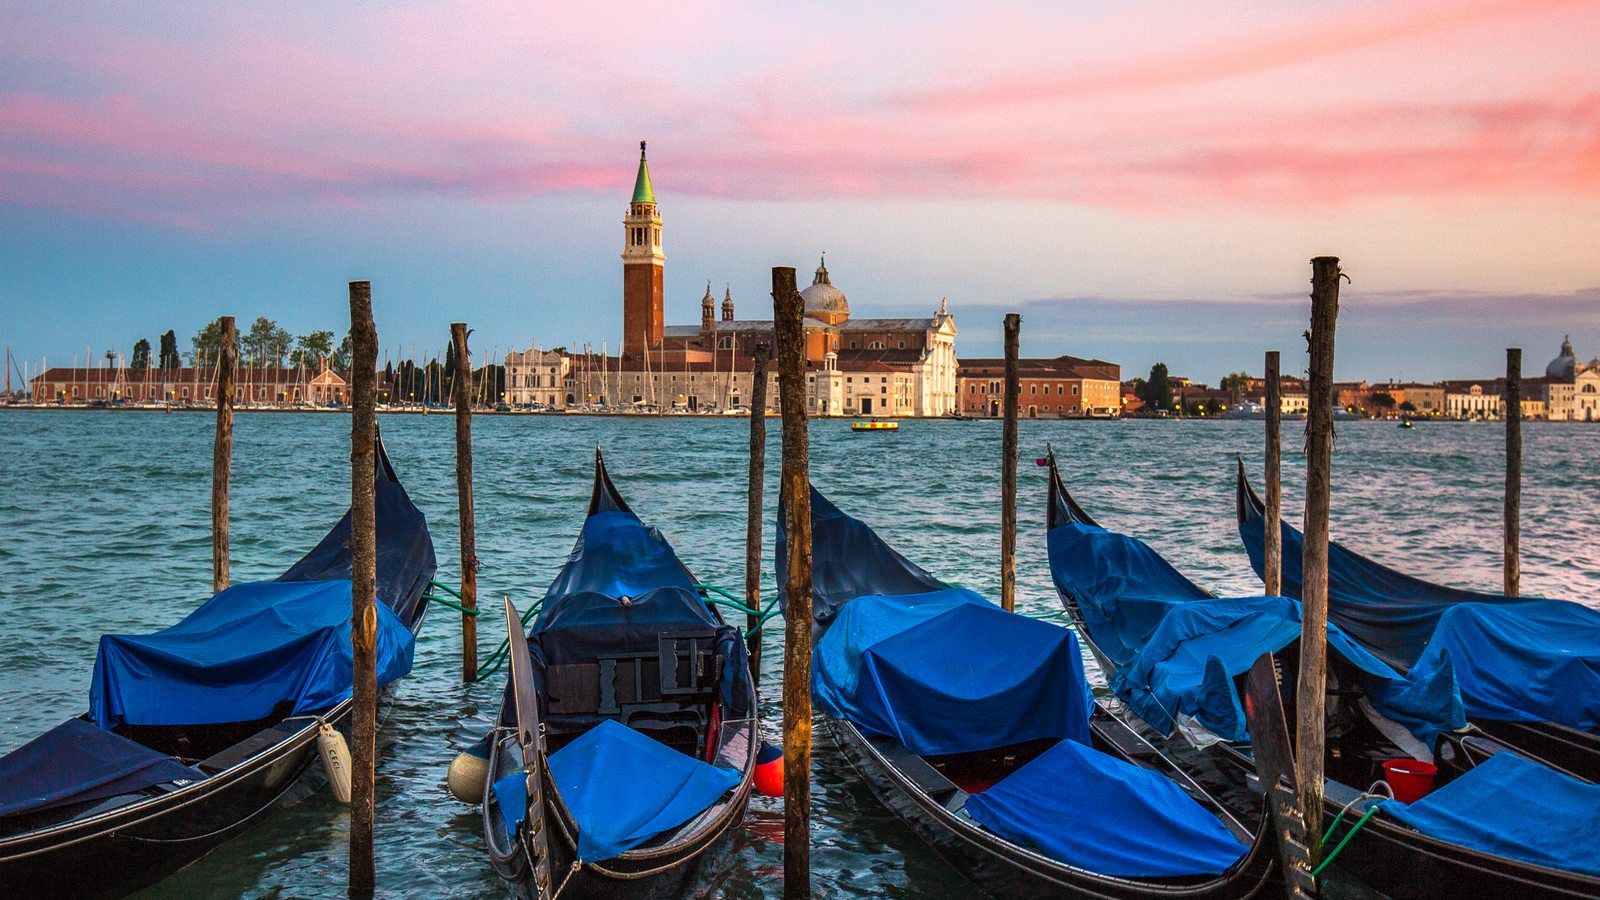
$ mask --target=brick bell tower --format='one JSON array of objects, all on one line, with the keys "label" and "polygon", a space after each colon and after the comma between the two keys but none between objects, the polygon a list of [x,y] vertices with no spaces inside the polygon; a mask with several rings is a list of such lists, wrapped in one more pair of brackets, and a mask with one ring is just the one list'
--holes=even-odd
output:
[{"label": "brick bell tower", "polygon": [[622,254],[624,282],[623,287],[623,356],[640,359],[646,350],[661,347],[664,335],[664,254],[662,248],[662,221],[658,212],[645,154],[645,142],[641,141],[641,155],[633,194],[625,219],[625,248]]}]

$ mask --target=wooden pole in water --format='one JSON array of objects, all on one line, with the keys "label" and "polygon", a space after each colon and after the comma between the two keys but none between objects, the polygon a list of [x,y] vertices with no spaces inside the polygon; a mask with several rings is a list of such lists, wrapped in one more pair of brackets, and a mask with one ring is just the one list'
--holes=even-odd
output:
[{"label": "wooden pole in water", "polygon": [[[1334,340],[1341,272],[1337,256],[1313,258],[1312,303],[1306,444],[1307,466],[1302,573],[1303,623],[1297,696],[1296,761],[1301,810],[1305,821],[1314,834],[1322,818],[1325,735],[1329,514],[1331,495],[1331,455],[1333,440],[1333,399]],[[1321,850],[1313,841],[1311,848],[1314,863]]]},{"label": "wooden pole in water", "polygon": [[[750,401],[750,445],[749,450],[745,588],[745,605],[752,610],[760,611],[760,580],[762,557],[762,526],[766,433],[765,414],[769,349],[767,343],[757,343],[752,354],[754,360]],[[759,613],[747,615],[747,631],[752,632],[747,641],[752,676],[759,683],[762,636],[757,629],[760,624]]]},{"label": "wooden pole in water", "polygon": [[1521,348],[1508,348],[1506,352],[1507,369],[1504,399],[1506,430],[1506,461],[1504,512],[1504,557],[1503,561],[1504,593],[1508,596],[1518,596],[1520,589],[1520,504],[1522,459]]},{"label": "wooden pole in water", "polygon": [[1281,434],[1281,387],[1279,351],[1267,351],[1265,358],[1265,492],[1265,511],[1263,520],[1265,541],[1263,578],[1265,595],[1272,596],[1281,594],[1282,551]]},{"label": "wooden pole in water", "polygon": [[353,689],[352,742],[352,790],[348,893],[352,897],[371,897],[376,884],[373,841],[376,726],[376,635],[375,584],[376,580],[375,513],[375,394],[376,334],[372,312],[370,282],[358,281],[349,283],[351,319],[351,530]]},{"label": "wooden pole in water", "polygon": [[229,494],[233,435],[235,370],[237,365],[238,344],[234,317],[224,316],[219,319],[221,342],[215,385],[217,398],[211,498],[213,559],[213,593],[227,589],[230,580],[229,515]]},{"label": "wooden pole in water", "polygon": [[1001,541],[1001,607],[1007,611],[1014,611],[1015,599],[1016,486],[1018,443],[1018,410],[1020,395],[1018,354],[1019,348],[1020,314],[1007,313],[1004,319],[1005,376],[1003,399]]},{"label": "wooden pole in water", "polygon": [[786,504],[785,530],[787,543],[785,664],[783,687],[784,792],[785,796],[784,898],[809,898],[810,772],[811,731],[812,529],[809,494],[803,301],[797,291],[793,267],[773,267],[772,278],[783,441],[781,482]]},{"label": "wooden pole in water", "polygon": [[467,683],[474,681],[477,674],[476,596],[477,592],[476,576],[478,561],[475,552],[475,518],[472,477],[471,410],[470,394],[471,368],[467,340],[469,332],[465,323],[452,323],[451,328],[455,364],[454,385],[456,448],[456,474],[460,531],[461,579],[461,604],[465,610],[462,614],[462,679]]}]

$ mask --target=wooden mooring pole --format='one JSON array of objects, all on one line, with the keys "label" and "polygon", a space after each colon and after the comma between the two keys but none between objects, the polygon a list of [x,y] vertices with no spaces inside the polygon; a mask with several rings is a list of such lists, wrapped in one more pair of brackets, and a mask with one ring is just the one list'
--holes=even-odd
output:
[{"label": "wooden mooring pole", "polygon": [[787,542],[785,664],[783,685],[784,799],[785,811],[784,898],[809,898],[810,766],[812,715],[811,695],[812,611],[812,529],[809,493],[803,306],[792,267],[775,267],[771,270],[782,425],[782,458],[781,481],[785,504],[785,530]]},{"label": "wooden mooring pole", "polygon": [[1004,319],[1004,340],[1005,366],[1003,402],[1001,502],[1001,607],[1007,611],[1014,611],[1015,599],[1016,487],[1018,444],[1018,409],[1020,398],[1018,359],[1019,348],[1020,314],[1008,312]]},{"label": "wooden mooring pole", "polygon": [[[1333,440],[1333,380],[1335,332],[1341,274],[1338,257],[1313,258],[1312,303],[1306,444],[1307,467],[1302,568],[1303,622],[1297,692],[1296,766],[1302,816],[1314,835],[1322,821],[1325,738],[1329,514],[1331,498],[1331,456]],[[1310,848],[1314,863],[1320,856],[1320,849],[1313,840]]]},{"label": "wooden mooring pole", "polygon": [[462,679],[470,684],[477,676],[476,581],[478,562],[475,552],[475,519],[472,477],[471,408],[471,365],[467,341],[469,332],[465,323],[452,323],[451,330],[455,364],[454,385],[456,448],[456,474],[460,535],[461,581],[462,629]]},{"label": "wooden mooring pole", "polygon": [[1506,433],[1504,520],[1504,557],[1503,561],[1504,593],[1508,596],[1518,596],[1520,592],[1520,504],[1522,459],[1521,348],[1508,348],[1506,352],[1507,370],[1504,396]]},{"label": "wooden mooring pole", "polygon": [[230,583],[229,511],[229,496],[234,417],[234,388],[238,350],[237,333],[234,317],[225,316],[218,319],[221,338],[215,383],[216,411],[211,499],[213,559],[213,593],[222,592]]},{"label": "wooden mooring pole", "polygon": [[1263,521],[1265,542],[1263,579],[1266,596],[1275,596],[1281,594],[1282,552],[1281,427],[1281,387],[1279,351],[1267,351],[1265,358],[1265,512]]},{"label": "wooden mooring pole", "polygon": [[351,319],[351,530],[353,693],[351,734],[352,772],[348,894],[353,898],[372,896],[375,886],[374,842],[373,838],[376,734],[376,635],[375,584],[376,580],[375,537],[375,376],[377,339],[372,312],[370,282],[358,281],[349,283]]},{"label": "wooden mooring pole", "polygon": [[750,429],[745,576],[745,606],[757,613],[747,614],[747,645],[752,677],[759,684],[762,636],[758,628],[760,624],[760,581],[762,560],[764,468],[766,449],[766,433],[765,414],[770,347],[765,343],[755,345],[750,402]]}]

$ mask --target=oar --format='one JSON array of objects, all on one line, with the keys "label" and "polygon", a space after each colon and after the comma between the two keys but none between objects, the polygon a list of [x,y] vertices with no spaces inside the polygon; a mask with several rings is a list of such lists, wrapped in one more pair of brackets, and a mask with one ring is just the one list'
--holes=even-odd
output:
[{"label": "oar", "polygon": [[551,873],[542,794],[542,744],[531,656],[519,614],[508,596],[504,600],[509,640],[509,654],[514,706],[516,714],[516,738],[521,751],[527,798],[523,842],[532,874],[536,898],[551,896]]}]

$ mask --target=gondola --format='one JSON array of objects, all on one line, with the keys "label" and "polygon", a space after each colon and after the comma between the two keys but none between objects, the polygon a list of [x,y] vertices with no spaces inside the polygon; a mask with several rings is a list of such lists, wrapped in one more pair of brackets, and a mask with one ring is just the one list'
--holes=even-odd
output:
[{"label": "gondola", "polygon": [[[1264,817],[1255,832],[1243,825],[1175,765],[1092,698],[1072,631],[1002,610],[973,592],[946,585],[890,548],[867,525],[846,515],[813,488],[811,496],[814,613],[813,692],[824,728],[878,798],[979,888],[995,897],[1175,898],[1244,898],[1274,892],[1274,850]],[[783,596],[788,548],[780,509],[777,550],[778,583]]]},{"label": "gondola", "polygon": [[[1434,669],[1447,660],[1459,681],[1469,719],[1484,732],[1585,780],[1600,781],[1600,611],[1573,602],[1482,593],[1440,586],[1390,569],[1335,542],[1329,542],[1329,619],[1399,671]],[[1242,461],[1237,466],[1236,504],[1239,532],[1258,576],[1263,570],[1265,505],[1248,482]],[[1301,532],[1282,522],[1283,592],[1292,598],[1300,595]]]},{"label": "gondola", "polygon": [[[1341,869],[1395,900],[1461,895],[1561,898],[1600,896],[1600,865],[1590,850],[1593,823],[1600,808],[1600,788],[1508,751],[1506,745],[1449,721],[1459,712],[1459,696],[1447,670],[1426,683],[1409,680],[1360,647],[1335,624],[1329,626],[1329,681],[1324,826],[1344,823],[1335,840],[1351,837],[1336,862]],[[1160,732],[1186,731],[1208,755],[1232,765],[1236,778],[1248,779],[1260,703],[1237,703],[1247,679],[1245,668],[1263,650],[1272,654],[1278,673],[1298,670],[1299,611],[1297,602],[1283,597],[1217,598],[1184,577],[1143,542],[1099,527],[1067,491],[1051,454],[1048,540],[1052,575],[1064,605],[1109,676],[1114,691]],[[1426,753],[1437,762],[1439,787],[1408,804],[1384,797],[1381,763]],[[1272,706],[1293,706],[1294,687],[1268,675]],[[1365,821],[1352,835],[1350,822]]]},{"label": "gondola", "polygon": [[570,558],[545,595],[538,617],[527,635],[508,600],[512,668],[497,727],[490,733],[481,820],[490,863],[520,897],[674,897],[687,895],[700,878],[724,864],[750,798],[758,737],[754,693],[742,634],[722,618],[658,530],[645,526],[615,489],[597,449],[592,495],[586,519]]},{"label": "gondola", "polygon": [[[346,730],[350,716],[350,517],[348,512],[314,548],[275,581],[236,584],[217,594],[172,628],[146,636],[102,636],[91,692],[91,709],[0,758],[0,897],[121,896],[164,878],[242,832],[271,809],[297,802],[324,780],[321,765],[313,766],[322,724]],[[437,567],[424,515],[412,504],[379,441],[375,477],[380,682],[387,683],[409,671],[415,634],[426,612],[425,589]]]}]

